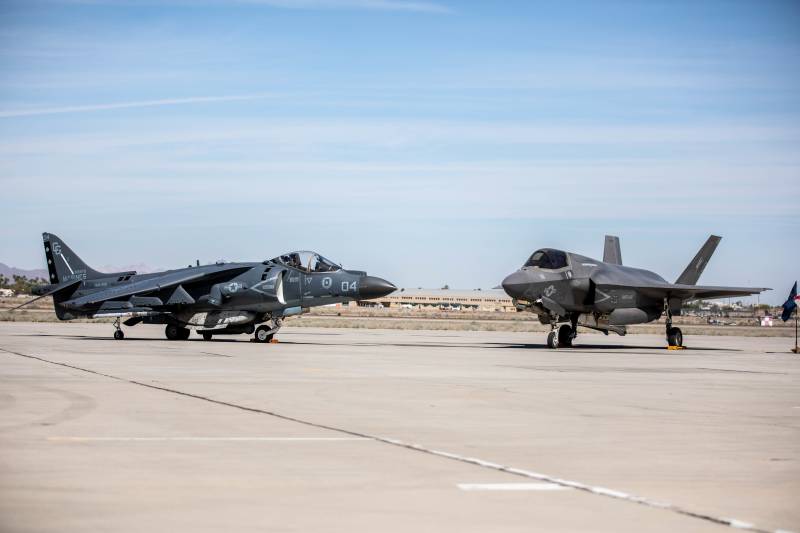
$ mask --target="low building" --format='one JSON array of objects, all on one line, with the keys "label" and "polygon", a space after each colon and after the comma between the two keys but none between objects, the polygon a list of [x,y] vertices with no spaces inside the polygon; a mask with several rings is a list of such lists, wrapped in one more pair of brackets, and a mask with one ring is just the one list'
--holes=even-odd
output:
[{"label": "low building", "polygon": [[379,306],[391,308],[435,309],[516,312],[512,299],[501,290],[459,290],[437,289],[400,289],[389,295],[378,299],[357,303],[352,301],[351,305]]}]

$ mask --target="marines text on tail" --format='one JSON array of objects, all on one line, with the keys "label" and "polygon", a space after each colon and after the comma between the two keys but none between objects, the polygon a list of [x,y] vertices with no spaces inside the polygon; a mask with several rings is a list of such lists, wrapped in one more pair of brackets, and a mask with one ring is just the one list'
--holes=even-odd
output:
[{"label": "marines text on tail", "polygon": [[165,325],[166,337],[171,340],[188,340],[192,327],[207,340],[218,334],[255,333],[255,341],[269,342],[280,327],[284,317],[299,314],[311,307],[381,297],[394,291],[396,287],[386,280],[368,275],[362,271],[347,270],[314,252],[291,252],[263,262],[249,263],[220,263],[147,274],[133,272],[101,273],[89,267],[57,236],[44,232],[43,237],[50,284],[37,288],[36,293],[40,298],[51,294],[58,319],[115,317],[115,339],[125,338],[119,322],[125,317],[124,325],[131,326],[141,323]]},{"label": "marines text on tail", "polygon": [[666,334],[669,346],[680,347],[684,344],[681,329],[672,326],[672,317],[680,314],[682,303],[687,300],[708,299],[756,294],[768,289],[695,285],[721,238],[717,236],[711,236],[675,282],[671,284],[652,271],[623,266],[618,237],[606,236],[603,261],[556,249],[540,249],[533,253],[523,267],[505,278],[502,285],[507,294],[512,297],[518,309],[535,312],[542,323],[552,325],[546,342],[550,348],[571,345],[579,326],[624,335],[626,325],[651,322],[666,314]]}]

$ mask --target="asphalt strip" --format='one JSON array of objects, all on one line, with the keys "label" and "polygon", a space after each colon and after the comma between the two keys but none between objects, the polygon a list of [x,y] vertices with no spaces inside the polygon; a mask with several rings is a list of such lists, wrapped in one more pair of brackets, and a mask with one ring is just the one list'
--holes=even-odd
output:
[{"label": "asphalt strip", "polygon": [[654,500],[603,487],[594,486],[575,481],[567,480],[536,472],[498,464],[480,459],[428,448],[421,445],[387,437],[371,435],[338,427],[317,423],[270,411],[236,404],[174,389],[107,374],[97,371],[47,359],[37,356],[0,348],[2,352],[84,372],[126,383],[204,401],[245,411],[269,416],[321,429],[333,431],[353,437],[372,440],[393,446],[486,468],[569,488],[672,512],[677,514],[742,530],[764,533],[791,533],[783,529],[772,530],[761,528],[752,523],[732,518],[726,518],[688,509],[671,503]]}]

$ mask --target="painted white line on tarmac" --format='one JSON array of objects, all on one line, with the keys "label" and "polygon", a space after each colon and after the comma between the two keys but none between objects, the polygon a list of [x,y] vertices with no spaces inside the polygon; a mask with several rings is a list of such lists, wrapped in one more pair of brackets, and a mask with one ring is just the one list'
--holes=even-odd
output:
[{"label": "painted white line on tarmac", "polygon": [[56,437],[48,437],[47,441],[64,442],[115,442],[119,441],[152,442],[162,441],[201,442],[305,442],[326,442],[349,441],[369,441],[374,439],[363,437],[89,437],[67,436],[58,436]]},{"label": "painted white line on tarmac", "polygon": [[[655,508],[661,509],[727,526],[738,529],[766,533],[770,531],[745,521],[733,518],[721,517],[706,513],[688,509],[678,505],[631,494],[625,492],[560,478],[537,472],[503,465],[473,457],[465,456],[434,449],[392,438],[375,436],[376,440],[402,447],[483,467],[513,474],[564,487],[622,500]],[[773,530],[774,533],[786,530]]]},{"label": "painted white line on tarmac", "polygon": [[554,491],[571,490],[571,488],[551,483],[460,483],[456,485],[460,490],[469,491]]}]

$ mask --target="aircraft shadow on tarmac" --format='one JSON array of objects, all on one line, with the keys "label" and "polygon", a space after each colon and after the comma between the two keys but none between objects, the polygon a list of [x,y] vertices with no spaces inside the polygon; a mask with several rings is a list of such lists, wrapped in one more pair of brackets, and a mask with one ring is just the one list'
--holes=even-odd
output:
[{"label": "aircraft shadow on tarmac", "polygon": [[[552,350],[545,344],[517,343],[504,343],[490,342],[470,344],[453,343],[337,343],[280,340],[279,344],[290,345],[319,346],[396,347],[419,348],[458,348],[518,349],[541,350],[566,355],[570,353],[607,353],[611,351],[620,351],[629,352],[634,351],[661,352],[666,350],[663,346],[651,345],[626,345],[612,344],[608,345],[582,344],[567,348]],[[127,337],[124,341],[116,342],[167,342],[171,344],[180,342],[184,343],[188,342],[212,346],[217,343],[250,343],[252,339],[245,340],[240,338],[216,338],[211,341],[195,338],[182,341],[169,341],[159,338],[146,338]],[[82,340],[105,341],[114,340],[104,336],[68,335],[39,333],[41,334],[20,334],[14,336],[31,337],[56,337],[67,340]],[[743,350],[731,348],[697,347],[688,347],[684,350],[695,351],[722,352],[740,352]],[[334,336],[342,335],[337,333],[312,333],[313,336],[323,335]]]},{"label": "aircraft shadow on tarmac", "polygon": [[[607,345],[585,344],[578,344],[571,347],[563,348],[556,350],[550,349],[544,344],[503,343],[485,343],[488,344],[493,344],[492,348],[517,348],[545,350],[560,354],[575,353],[584,353],[588,350],[594,353],[606,353],[612,350],[630,351],[634,350],[655,351],[666,351],[665,346],[651,345],[640,346],[638,345],[627,345],[611,344]],[[731,352],[738,352],[743,350],[730,348],[698,347],[686,347],[682,350],[675,353],[679,354],[685,350],[694,351],[708,351]]]}]

